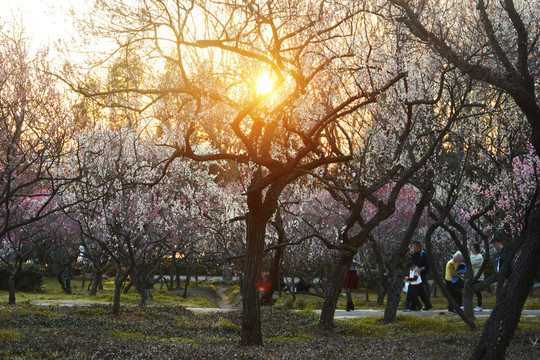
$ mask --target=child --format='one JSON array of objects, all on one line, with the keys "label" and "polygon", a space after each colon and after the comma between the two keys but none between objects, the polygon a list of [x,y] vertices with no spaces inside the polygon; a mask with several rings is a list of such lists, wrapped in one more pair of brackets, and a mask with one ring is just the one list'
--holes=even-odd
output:
[{"label": "child", "polygon": [[420,269],[410,260],[407,265],[410,271],[410,275],[404,278],[409,284],[408,288],[406,301],[406,305],[403,311],[408,312],[412,310],[419,311],[423,308],[418,299],[420,285],[422,284],[422,280],[420,274]]},{"label": "child", "polygon": [[458,288],[462,289],[464,287],[464,283],[463,279],[464,275],[466,272],[466,267],[465,263],[462,262],[457,265],[456,272],[459,276],[457,277],[452,277],[452,283],[454,283],[458,284]]},{"label": "child", "polygon": [[[466,267],[465,263],[462,262],[457,265],[456,272],[458,275],[458,277],[452,277],[452,283],[454,283],[455,284],[459,300],[463,298],[464,281],[463,278],[466,272]],[[464,307],[460,305],[463,303],[458,301],[458,305],[459,303],[462,310],[463,308]]]}]

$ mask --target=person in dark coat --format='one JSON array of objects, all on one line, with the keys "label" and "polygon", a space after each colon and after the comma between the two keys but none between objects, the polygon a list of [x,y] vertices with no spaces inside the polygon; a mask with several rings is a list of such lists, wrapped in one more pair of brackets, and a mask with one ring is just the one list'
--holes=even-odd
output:
[{"label": "person in dark coat", "polygon": [[[499,273],[504,270],[503,265],[504,267],[504,247],[501,241],[495,238],[489,243],[497,250],[498,254],[497,263],[497,273]],[[512,271],[511,263],[507,270],[504,274],[504,281],[502,287],[503,289],[508,283],[508,281],[512,272]],[[498,295],[502,289],[497,288],[497,297]]]},{"label": "person in dark coat", "polygon": [[355,254],[353,258],[351,266],[349,270],[343,287],[345,291],[347,297],[347,301],[346,312],[354,311],[354,305],[352,297],[352,291],[356,288],[358,280],[358,266],[361,260],[359,254]]},{"label": "person in dark coat", "polygon": [[422,249],[422,246],[420,242],[416,240],[412,242],[412,252],[409,261],[413,262],[417,267],[420,271],[422,283],[419,288],[419,295],[424,305],[424,310],[429,310],[433,308],[430,299],[430,291],[428,282],[427,275],[430,271],[430,267],[427,255]]}]

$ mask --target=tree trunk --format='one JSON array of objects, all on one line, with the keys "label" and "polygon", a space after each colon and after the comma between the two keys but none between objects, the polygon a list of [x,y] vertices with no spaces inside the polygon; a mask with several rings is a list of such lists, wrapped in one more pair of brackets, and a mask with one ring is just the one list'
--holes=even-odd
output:
[{"label": "tree trunk", "polygon": [[65,291],[67,295],[72,295],[71,278],[71,264],[68,264],[67,269],[66,267],[65,286]]},{"label": "tree trunk", "polygon": [[385,274],[385,267],[383,262],[382,267],[378,262],[377,266],[378,270],[378,284],[377,301],[377,305],[378,305],[382,306],[384,303],[384,299],[388,292],[387,286],[386,283],[387,282]]},{"label": "tree trunk", "polygon": [[256,286],[259,279],[264,249],[266,229],[266,225],[267,221],[260,215],[253,213],[251,208],[250,211],[246,216],[247,233],[246,246],[246,255],[244,261],[244,265],[242,293],[242,331],[240,344],[245,346],[258,345],[263,345],[262,337],[260,309],[259,300],[259,292]]},{"label": "tree trunk", "polygon": [[273,301],[273,296],[275,289],[276,285],[279,281],[279,270],[281,259],[282,253],[283,251],[281,247],[275,250],[274,257],[269,270],[268,282],[267,287],[268,285],[267,291],[264,292],[261,297],[261,306],[272,306],[274,302]]},{"label": "tree trunk", "polygon": [[148,293],[146,287],[143,285],[145,284],[139,284],[139,293],[141,297],[140,304],[141,308],[145,306],[148,299]]},{"label": "tree trunk", "polygon": [[191,278],[191,273],[189,270],[186,275],[185,285],[184,286],[184,290],[182,296],[182,298],[186,299],[187,298],[187,294],[188,288]]},{"label": "tree trunk", "polygon": [[82,269],[82,280],[81,289],[84,290],[86,281],[86,278],[87,268],[85,264]]},{"label": "tree trunk", "polygon": [[66,286],[64,279],[64,272],[66,268],[65,264],[64,266],[60,266],[60,268],[57,274],[57,280],[61,286],[62,290],[67,293]]},{"label": "tree trunk", "polygon": [[404,274],[402,269],[403,267],[401,262],[395,262],[391,265],[392,267],[390,277],[391,280],[387,298],[387,304],[385,308],[384,316],[383,321],[384,324],[389,324],[395,321],[396,316],[398,307],[401,300],[401,294],[403,286],[403,280]]},{"label": "tree trunk", "polygon": [[8,300],[9,305],[15,305],[16,301],[15,292],[15,280],[17,272],[18,272],[16,267],[15,269],[10,272],[10,276],[8,282],[9,299]]},{"label": "tree trunk", "polygon": [[97,293],[98,288],[100,283],[101,283],[103,274],[100,268],[98,268],[95,273],[94,275],[94,279],[92,281],[92,287],[90,291],[89,296],[95,296]]},{"label": "tree trunk", "polygon": [[[279,247],[275,249],[275,253],[270,266],[268,280],[269,282],[267,291],[265,291],[261,297],[261,306],[272,306],[274,302],[273,299],[273,295],[276,285],[279,281],[279,272],[281,260],[284,249],[283,247]],[[285,239],[285,231],[283,225],[283,221],[278,210],[276,214],[276,219],[274,223],[273,223],[278,233],[277,245],[284,243]]]},{"label": "tree trunk", "polygon": [[128,293],[131,288],[135,283],[135,281],[133,277],[128,284],[123,288],[123,294],[128,294]]},{"label": "tree trunk", "polygon": [[523,306],[534,283],[540,264],[540,208],[537,207],[533,212],[529,224],[527,237],[522,247],[521,253],[515,264],[512,274],[507,285],[502,291],[500,298],[497,302],[490,317],[486,323],[482,336],[471,358],[472,359],[504,359],[506,350],[514,334],[520,319]]},{"label": "tree trunk", "polygon": [[168,290],[171,291],[174,289],[174,280],[176,273],[176,251],[172,251],[171,255],[172,255],[171,259],[170,270],[169,282],[167,284]]},{"label": "tree trunk", "polygon": [[473,290],[473,287],[471,286],[469,281],[467,281],[464,288],[463,297],[463,301],[464,311],[467,317],[473,319],[475,318],[473,303],[474,296],[475,294]]},{"label": "tree trunk", "polygon": [[125,288],[124,293],[125,294],[126,294],[128,289],[132,286],[136,286],[135,287],[141,298],[139,306],[143,307],[145,306],[148,299],[146,288],[141,273],[143,270],[142,268],[134,267],[132,268],[131,275],[132,279],[129,285]]},{"label": "tree trunk", "polygon": [[353,254],[346,252],[338,255],[338,260],[328,275],[328,278],[323,306],[319,322],[319,329],[323,331],[329,331],[333,330],[333,321],[339,295],[340,295],[342,287],[345,281],[347,273],[351,266],[353,257]]},{"label": "tree trunk", "polygon": [[178,262],[176,262],[175,265],[175,278],[176,286],[175,288],[179,290],[181,287],[181,275],[178,266]]},{"label": "tree trunk", "polygon": [[114,300],[113,298],[113,315],[119,315],[120,311],[120,300],[123,281],[122,276],[118,273],[115,277]]},{"label": "tree trunk", "polygon": [[374,238],[371,235],[369,238],[369,242],[372,248],[376,258],[377,267],[378,275],[378,282],[377,280],[378,288],[377,301],[377,305],[384,305],[384,300],[385,294],[387,291],[387,287],[385,273],[385,266],[384,259],[382,255]]}]

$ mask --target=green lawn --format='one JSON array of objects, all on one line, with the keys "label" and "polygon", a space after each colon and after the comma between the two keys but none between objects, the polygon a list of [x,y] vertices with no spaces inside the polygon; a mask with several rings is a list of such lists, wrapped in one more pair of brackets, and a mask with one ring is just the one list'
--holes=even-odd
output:
[{"label": "green lawn", "polygon": [[[46,302],[48,301],[55,302],[61,301],[79,303],[112,304],[114,293],[114,286],[113,279],[105,279],[103,282],[104,289],[98,291],[96,296],[88,296],[88,290],[82,288],[82,280],[77,278],[72,281],[72,295],[65,294],[57,280],[54,278],[44,278],[43,287],[42,291],[34,292],[16,292],[16,303]],[[174,305],[181,305],[185,307],[197,307],[212,308],[219,307],[219,302],[220,298],[214,285],[206,283],[199,283],[198,285],[192,284],[188,287],[187,299],[182,298],[183,290],[167,291],[166,287],[160,290],[160,285],[156,284],[155,288],[152,292],[154,303]],[[139,304],[140,296],[132,286],[127,294],[121,294],[121,305]],[[8,291],[0,291],[0,303],[7,303],[8,299]]]}]

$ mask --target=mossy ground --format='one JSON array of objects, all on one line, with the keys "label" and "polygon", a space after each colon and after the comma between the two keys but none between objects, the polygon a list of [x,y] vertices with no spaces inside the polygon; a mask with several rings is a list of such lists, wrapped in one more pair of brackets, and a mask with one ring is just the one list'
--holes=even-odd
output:
[{"label": "mossy ground", "polygon": [[[110,315],[108,306],[98,304],[87,307],[36,306],[32,305],[0,306],[0,359],[245,359],[350,359],[367,358],[390,359],[461,359],[468,358],[480,335],[483,322],[478,322],[479,330],[473,331],[454,317],[421,317],[399,316],[396,322],[387,326],[380,325],[381,318],[374,317],[335,321],[336,328],[333,333],[323,333],[317,330],[317,317],[310,311],[293,311],[281,308],[266,308],[262,310],[262,320],[265,345],[261,347],[245,348],[238,345],[240,334],[240,312],[194,314],[181,306],[155,305],[144,308],[133,306],[123,306],[118,317]],[[540,358],[540,318],[524,318],[507,352],[507,359],[529,359]]]},{"label": "mossy ground", "polygon": [[[381,317],[335,320],[336,330],[332,333],[322,333],[317,328],[318,317],[311,311],[322,307],[322,299],[307,295],[297,295],[293,302],[291,294],[284,293],[273,308],[263,308],[262,313],[263,334],[265,343],[263,347],[247,348],[238,346],[240,335],[240,311],[197,314],[188,311],[185,307],[218,307],[220,299],[216,286],[225,285],[204,283],[190,286],[187,299],[182,299],[180,290],[170,292],[157,286],[153,291],[154,300],[143,308],[139,307],[139,296],[134,290],[122,295],[121,316],[111,316],[111,306],[113,286],[112,281],[106,281],[104,290],[99,291],[97,296],[90,298],[78,279],[73,284],[74,295],[65,295],[55,279],[46,279],[43,290],[36,293],[17,293],[17,306],[0,305],[0,359],[229,359],[348,359],[369,358],[392,359],[468,359],[481,333],[485,319],[478,320],[478,330],[472,332],[458,317],[443,315],[430,317],[398,316],[394,324],[383,326]],[[540,359],[540,318],[523,318],[507,354],[507,359]],[[354,295],[357,308],[377,308],[374,301],[366,301],[364,293],[357,291]],[[240,306],[239,286],[231,286],[224,291],[232,305]],[[538,309],[540,302],[538,292],[525,303],[527,309]],[[436,309],[444,309],[447,303],[441,296],[432,299]],[[491,306],[495,296],[486,294],[487,307]],[[7,292],[0,292],[0,302],[7,303]],[[68,305],[35,306],[37,302]],[[340,297],[338,307],[344,307],[344,297]]]}]

